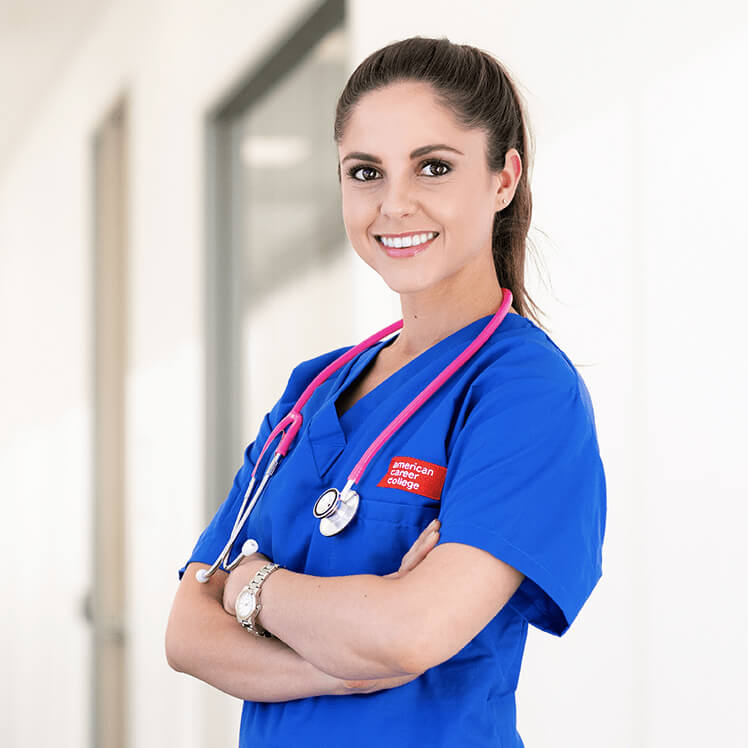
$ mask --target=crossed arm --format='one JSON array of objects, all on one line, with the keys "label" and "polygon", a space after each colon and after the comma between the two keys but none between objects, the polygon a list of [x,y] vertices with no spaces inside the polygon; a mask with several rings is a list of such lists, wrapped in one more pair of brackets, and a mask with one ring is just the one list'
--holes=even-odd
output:
[{"label": "crossed arm", "polygon": [[[343,680],[315,667],[279,638],[262,638],[251,635],[243,630],[234,617],[233,603],[239,590],[255,572],[246,566],[252,559],[261,558],[260,566],[268,559],[261,554],[254,554],[230,574],[218,569],[206,584],[196,582],[195,573],[198,568],[208,568],[207,564],[190,563],[186,569],[174,600],[166,632],[166,654],[169,665],[177,671],[187,673],[237,698],[258,701],[285,701],[319,695],[347,695],[353,693],[366,693],[398,686],[416,678],[420,673],[388,678]],[[404,556],[399,570],[387,576],[391,578],[405,574],[420,563],[436,541],[438,534],[428,535],[428,527]]]},{"label": "crossed arm", "polygon": [[198,564],[190,564],[181,583],[167,628],[167,659],[173,668],[187,672],[233,695],[250,700],[288,700],[312,695],[352,693],[357,681],[372,679],[392,679],[392,685],[401,685],[453,656],[478,634],[512,596],[524,577],[521,573],[484,550],[458,543],[445,543],[431,550],[423,534],[405,556],[400,572],[384,577],[369,574],[338,577],[319,577],[278,569],[263,583],[259,624],[278,638],[265,639],[245,633],[231,613],[238,592],[266,562],[264,558],[250,558],[231,573],[217,572],[206,586],[193,579]]},{"label": "crossed arm", "polygon": [[224,609],[222,603],[225,582],[229,575],[224,570],[218,570],[205,585],[196,581],[195,576],[196,569],[209,568],[207,564],[189,563],[178,588],[170,614],[166,632],[166,655],[169,665],[175,670],[189,674],[239,699],[266,702],[286,701],[313,696],[342,694],[346,692],[344,682],[319,670],[279,639],[262,638],[248,634]]}]

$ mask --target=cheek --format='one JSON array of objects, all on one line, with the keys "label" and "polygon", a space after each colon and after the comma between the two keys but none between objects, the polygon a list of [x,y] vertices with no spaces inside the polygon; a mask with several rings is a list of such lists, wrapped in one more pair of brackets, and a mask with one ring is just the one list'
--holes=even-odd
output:
[{"label": "cheek", "polygon": [[463,233],[473,223],[475,214],[475,206],[472,201],[458,198],[450,202],[443,214],[444,224],[448,231],[450,229],[455,233]]},{"label": "cheek", "polygon": [[462,249],[469,251],[470,246],[483,243],[486,235],[491,235],[493,215],[486,211],[483,207],[469,201],[462,201],[458,204],[451,207],[460,207],[462,210],[451,210],[449,216],[444,219],[444,224],[449,238],[448,242],[458,244]]},{"label": "cheek", "polygon": [[362,231],[354,234],[352,238],[351,244],[358,258],[374,270],[377,270],[378,248],[364,233],[363,228]]},{"label": "cheek", "polygon": [[342,216],[346,232],[352,244],[359,243],[361,235],[366,232],[366,222],[364,213],[356,202],[349,199],[343,201],[342,208]]},{"label": "cheek", "polygon": [[364,241],[368,234],[373,221],[371,211],[367,210],[359,201],[350,201],[344,206],[343,213],[343,218],[346,229],[351,239],[359,242]]},{"label": "cheek", "polygon": [[370,202],[364,193],[363,195],[361,190],[357,190],[349,186],[342,188],[341,200],[343,212],[353,216],[360,215],[368,211]]}]

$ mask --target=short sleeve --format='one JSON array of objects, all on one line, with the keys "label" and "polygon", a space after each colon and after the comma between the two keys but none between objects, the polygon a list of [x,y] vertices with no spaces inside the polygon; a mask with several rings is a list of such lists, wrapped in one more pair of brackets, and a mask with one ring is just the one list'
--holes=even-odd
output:
[{"label": "short sleeve", "polygon": [[[242,464],[235,476],[229,493],[199,537],[189,558],[177,573],[181,581],[188,564],[195,561],[212,565],[218,557],[228,540],[251,477],[252,472],[265,442],[275,426],[285,414],[280,412],[283,401],[282,397],[263,418],[257,437],[245,449]],[[238,539],[232,548],[231,561],[239,551],[240,543]],[[273,453],[270,448],[262,460],[267,461]]]},{"label": "short sleeve", "polygon": [[[189,558],[177,572],[180,581],[190,562],[199,562],[212,565],[224,548],[230,536],[255,466],[264,445],[271,432],[285,415],[289,412],[306,387],[319,372],[347,348],[342,348],[302,362],[293,369],[283,393],[270,411],[264,416],[255,439],[245,449],[242,463],[235,476],[229,493],[199,537]],[[229,561],[233,560],[239,552],[241,533],[233,548]],[[272,454],[270,447],[263,457],[263,471]]]},{"label": "short sleeve", "polygon": [[563,375],[517,377],[482,387],[453,439],[441,501],[440,518],[441,522],[440,543],[457,542],[482,548],[526,575],[507,604],[531,624],[544,631],[560,636],[566,632],[602,575],[602,548],[606,515],[606,488],[604,471],[599,451],[591,401],[583,381],[575,370],[565,369]]}]

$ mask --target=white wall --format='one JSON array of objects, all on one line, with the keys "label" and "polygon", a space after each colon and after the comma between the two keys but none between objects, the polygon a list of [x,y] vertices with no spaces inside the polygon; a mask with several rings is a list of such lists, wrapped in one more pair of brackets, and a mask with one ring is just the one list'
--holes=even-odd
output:
[{"label": "white wall", "polygon": [[[531,630],[518,693],[518,726],[527,746],[666,746],[738,745],[746,733],[745,700],[748,553],[744,540],[748,479],[743,468],[748,404],[742,385],[748,378],[742,297],[748,245],[744,210],[748,115],[742,93],[748,58],[748,10],[726,0],[703,4],[667,2],[613,6],[589,2],[504,4],[351,0],[352,66],[382,44],[414,34],[433,35],[486,48],[505,62],[524,87],[537,140],[533,238],[545,260],[553,293],[536,281],[531,287],[550,320],[552,336],[580,367],[592,393],[610,494],[602,580],[568,634],[560,639]],[[198,747],[201,731],[225,715],[225,733],[211,745],[235,745],[240,702],[167,668],[162,639],[179,567],[201,527],[203,439],[202,324],[203,112],[257,60],[309,2],[145,3],[115,2],[66,70],[0,177],[0,321],[3,387],[0,391],[0,471],[3,560],[16,565],[4,592],[0,743],[9,746],[84,746],[88,736],[88,633],[79,610],[89,580],[90,478],[91,213],[89,136],[122,89],[131,94],[130,370],[128,380],[128,513],[131,742],[140,748],[168,743]],[[359,338],[396,318],[396,299],[355,262],[351,273],[362,301],[355,315]],[[371,298],[385,300],[381,317],[370,313]],[[52,604],[51,614],[41,613],[40,598]]]}]

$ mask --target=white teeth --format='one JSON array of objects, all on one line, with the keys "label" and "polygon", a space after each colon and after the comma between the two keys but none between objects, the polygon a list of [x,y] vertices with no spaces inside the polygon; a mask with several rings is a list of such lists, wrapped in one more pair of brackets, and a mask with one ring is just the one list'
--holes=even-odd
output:
[{"label": "white teeth", "polygon": [[427,232],[429,233],[417,234],[411,236],[391,238],[383,236],[379,240],[386,246],[396,248],[416,246],[433,238],[437,235],[436,232]]}]

